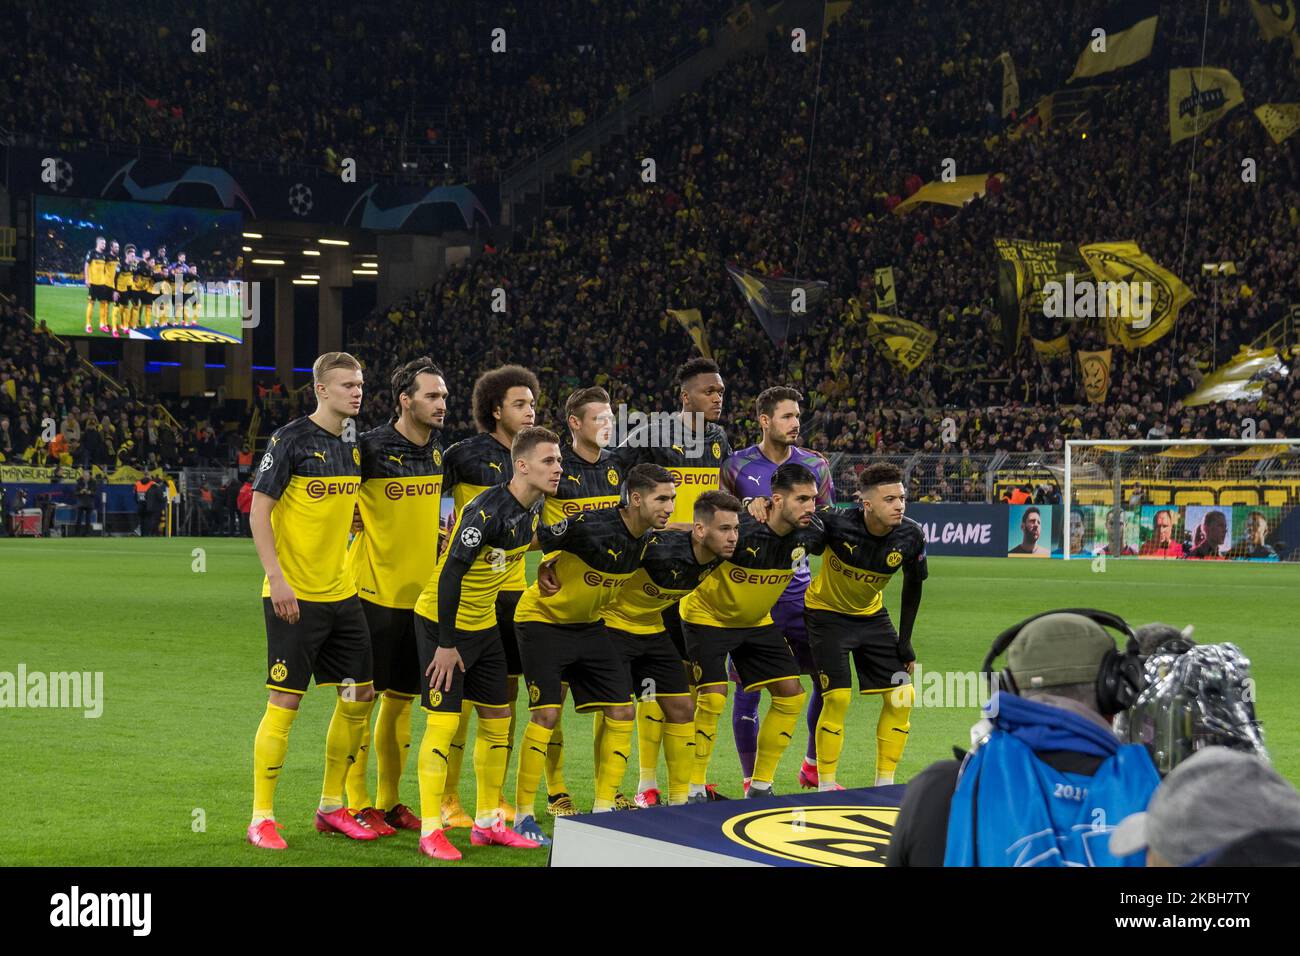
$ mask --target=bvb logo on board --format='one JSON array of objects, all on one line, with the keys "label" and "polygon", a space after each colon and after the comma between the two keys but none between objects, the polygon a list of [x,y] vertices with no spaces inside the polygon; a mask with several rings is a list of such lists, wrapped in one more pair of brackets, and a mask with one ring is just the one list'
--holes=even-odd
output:
[{"label": "bvb logo on board", "polygon": [[830,806],[779,807],[743,813],[728,819],[721,827],[725,836],[746,848],[797,862],[824,867],[864,866],[883,867],[898,813],[898,807]]}]

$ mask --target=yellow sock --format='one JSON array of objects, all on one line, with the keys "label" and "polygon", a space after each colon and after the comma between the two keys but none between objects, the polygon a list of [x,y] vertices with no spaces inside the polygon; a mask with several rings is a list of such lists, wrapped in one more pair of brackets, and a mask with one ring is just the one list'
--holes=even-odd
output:
[{"label": "yellow sock", "polygon": [[604,724],[604,711],[597,709],[593,715],[593,771],[599,766],[600,758],[600,745]]},{"label": "yellow sock", "polygon": [[659,704],[653,700],[640,700],[636,707],[636,726],[638,746],[639,766],[638,792],[657,787],[657,769],[659,756],[665,725],[665,715]]},{"label": "yellow sock", "polygon": [[684,723],[664,723],[663,748],[668,769],[668,805],[685,804],[688,795],[694,761],[695,747],[695,725],[693,721]]},{"label": "yellow sock", "polygon": [[368,787],[368,760],[371,738],[371,729],[368,719],[363,728],[361,740],[357,749],[355,761],[348,766],[345,778],[345,790],[347,798],[347,805],[350,809],[358,810],[373,806]]},{"label": "yellow sock", "polygon": [[499,817],[503,786],[510,753],[509,738],[509,718],[478,718],[473,760],[476,777],[477,799],[475,815],[476,825],[489,828]]},{"label": "yellow sock", "polygon": [[792,739],[792,735],[808,695],[801,691],[798,695],[787,697],[772,695],[770,707],[760,722],[753,776],[753,782],[772,784],[779,761]]},{"label": "yellow sock", "polygon": [[277,782],[287,752],[289,732],[298,712],[269,703],[256,732],[254,747],[254,783],[253,822],[274,818],[273,800]]},{"label": "yellow sock", "polygon": [[875,782],[877,786],[892,784],[895,772],[904,750],[910,729],[910,716],[915,694],[913,685],[909,683],[880,695],[882,707],[877,726],[877,773]]},{"label": "yellow sock", "polygon": [[615,720],[606,715],[603,722],[600,760],[596,768],[595,796],[593,810],[612,809],[615,797],[621,785],[631,753],[631,742],[635,724],[635,720]]},{"label": "yellow sock", "polygon": [[87,303],[85,324],[89,327],[92,323],[94,304],[93,299]]},{"label": "yellow sock", "polygon": [[725,693],[701,692],[697,697],[694,722],[695,752],[690,784],[694,786],[703,787],[707,782],[708,768],[720,718],[724,710],[726,700]]},{"label": "yellow sock", "polygon": [[564,760],[564,736],[562,726],[557,723],[547,747],[547,754],[545,764],[545,776],[548,795],[553,797],[559,794],[568,792],[563,774]]},{"label": "yellow sock", "polygon": [[547,747],[553,731],[530,721],[525,727],[517,772],[515,810],[516,808],[516,823],[526,816],[534,815],[536,791],[544,768]]},{"label": "yellow sock", "polygon": [[384,694],[380,700],[372,739],[377,763],[377,790],[375,807],[386,812],[399,803],[399,785],[411,743],[411,699]]},{"label": "yellow sock", "polygon": [[817,767],[820,789],[828,789],[836,780],[837,765],[843,749],[843,733],[852,694],[851,688],[837,688],[823,693],[823,708],[816,727]]},{"label": "yellow sock", "polygon": [[325,768],[320,805],[320,809],[327,814],[343,806],[344,782],[350,765],[355,761],[363,731],[368,722],[374,701],[349,701],[340,696],[336,700],[336,706],[327,731]]},{"label": "yellow sock", "polygon": [[468,735],[470,715],[473,709],[473,705],[464,703],[459,718],[460,722],[449,745],[447,776],[445,792],[445,797],[459,799],[460,780],[464,756]]},{"label": "yellow sock", "polygon": [[420,745],[417,763],[421,805],[421,836],[426,836],[442,828],[441,803],[449,777],[449,759],[451,742],[462,720],[461,715],[453,713],[427,713],[426,728]]}]

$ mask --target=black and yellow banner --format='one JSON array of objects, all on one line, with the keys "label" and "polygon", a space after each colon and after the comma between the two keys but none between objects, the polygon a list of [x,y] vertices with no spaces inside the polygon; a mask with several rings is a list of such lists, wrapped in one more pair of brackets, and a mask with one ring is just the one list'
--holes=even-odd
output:
[{"label": "black and yellow banner", "polygon": [[683,310],[667,309],[667,314],[676,319],[690,336],[701,355],[711,359],[712,355],[708,341],[700,309],[687,309]]},{"label": "black and yellow banner", "polygon": [[1079,360],[1080,372],[1087,399],[1090,403],[1105,403],[1110,383],[1112,358],[1112,350],[1108,349],[1092,352],[1080,350],[1076,353]]},{"label": "black and yellow banner", "polygon": [[825,302],[829,295],[829,285],[826,281],[792,278],[775,278],[759,274],[728,263],[726,268],[750,308],[773,343],[782,347],[789,337],[797,335],[807,328],[815,311]]},{"label": "black and yellow banner", "polygon": [[897,300],[893,270],[892,266],[874,269],[874,286],[876,306],[877,310],[883,312],[895,311],[897,307]]},{"label": "black and yellow banner", "polygon": [[888,362],[909,372],[913,371],[926,359],[937,339],[936,334],[918,323],[892,316],[872,312],[868,317],[867,338]]},{"label": "black and yellow banner", "polygon": [[1139,62],[1151,54],[1158,20],[1153,2],[1127,2],[1117,4],[1097,27],[1104,33],[1097,35],[1092,31],[1077,61],[1075,69],[1069,80],[1098,76]]},{"label": "black and yellow banner", "polygon": [[1084,274],[1085,266],[1075,246],[1061,242],[995,238],[994,243],[999,256],[998,289],[998,307],[989,332],[1001,341],[1007,354],[1014,354],[1018,348],[1022,334],[1027,330],[1033,338],[1043,341],[1057,338],[1064,332],[1063,317],[1049,317],[1044,314],[1044,284],[1054,281],[1064,283],[1068,273]]},{"label": "black and yellow banner", "polygon": [[1064,334],[1056,338],[1046,341],[1031,338],[1032,345],[1042,362],[1046,362],[1069,358],[1071,351],[1069,336]]},{"label": "black and yellow banner", "polygon": [[1300,60],[1300,19],[1297,15],[1297,0],[1271,0],[1271,2],[1259,2],[1259,0],[1250,0],[1250,7],[1259,26],[1262,37],[1267,41],[1280,38],[1290,43],[1295,58]]},{"label": "black and yellow banner", "polygon": [[[1193,293],[1177,276],[1160,266],[1133,241],[1083,244],[1078,249],[1097,282],[1112,283],[1108,290],[1105,322],[1108,342],[1130,350],[1150,345],[1171,331],[1181,308],[1193,299]],[[1150,298],[1138,300],[1120,293],[1119,283],[1125,283],[1129,290],[1146,289],[1149,282]]]},{"label": "black and yellow banner", "polygon": [[1218,121],[1231,110],[1245,102],[1240,84],[1228,70],[1205,67],[1171,69],[1169,76],[1169,112],[1171,144],[1201,133]]},{"label": "black and yellow banner", "polygon": [[1004,119],[1013,111],[1018,109],[1020,104],[1019,86],[1014,63],[1010,53],[1006,52],[1000,54],[997,61],[1002,66],[1002,92],[1001,115]]},{"label": "black and yellow banner", "polygon": [[1275,143],[1279,144],[1300,129],[1300,103],[1270,103],[1255,108],[1254,113]]}]

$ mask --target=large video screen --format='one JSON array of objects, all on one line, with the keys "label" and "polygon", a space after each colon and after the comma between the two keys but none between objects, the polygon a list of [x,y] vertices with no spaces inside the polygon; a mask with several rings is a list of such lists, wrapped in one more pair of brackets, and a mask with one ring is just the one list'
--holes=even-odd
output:
[{"label": "large video screen", "polygon": [[144,203],[37,196],[35,206],[35,315],[57,335],[210,343],[241,343],[244,328],[255,324],[247,317],[255,304],[242,281],[242,214],[238,212]]}]

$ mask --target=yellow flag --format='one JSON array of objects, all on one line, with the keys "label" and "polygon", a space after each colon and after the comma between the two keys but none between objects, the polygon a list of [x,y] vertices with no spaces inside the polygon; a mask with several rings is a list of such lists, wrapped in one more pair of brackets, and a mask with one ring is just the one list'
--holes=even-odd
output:
[{"label": "yellow flag", "polygon": [[1124,67],[1140,61],[1151,54],[1158,18],[1151,16],[1119,31],[1111,31],[1107,36],[1092,38],[1079,55],[1074,72],[1069,79],[1092,77]]},{"label": "yellow flag", "polygon": [[1046,341],[1042,341],[1031,338],[1032,345],[1042,361],[1050,361],[1068,357],[1070,353],[1070,343],[1068,335],[1062,335],[1056,338]]},{"label": "yellow flag", "polygon": [[712,358],[711,352],[707,338],[701,313],[699,309],[678,310],[670,309],[666,312],[678,321],[687,332],[704,358]]},{"label": "yellow flag", "polygon": [[874,313],[868,315],[867,338],[887,361],[910,372],[916,369],[926,358],[937,339],[937,335],[920,324],[892,316]]},{"label": "yellow flag", "polygon": [[1169,112],[1171,143],[1176,143],[1188,137],[1199,134],[1215,123],[1231,110],[1245,101],[1240,84],[1228,70],[1208,68],[1180,68],[1170,70]]},{"label": "yellow flag", "polygon": [[1275,143],[1279,144],[1300,129],[1300,103],[1292,103],[1286,104],[1275,103],[1260,105],[1253,112],[1263,125]]},{"label": "yellow flag", "polygon": [[1077,352],[1083,382],[1087,399],[1091,403],[1105,403],[1110,383],[1111,371],[1112,350],[1108,349],[1092,352],[1081,351]]},{"label": "yellow flag", "polygon": [[989,177],[986,173],[956,176],[952,182],[938,181],[925,184],[915,193],[895,206],[891,212],[898,215],[904,214],[921,203],[928,202],[960,207],[965,205],[975,198],[984,196],[986,183]]},{"label": "yellow flag", "polygon": [[1297,0],[1274,0],[1274,2],[1259,2],[1259,0],[1250,0],[1250,5],[1263,37],[1267,41],[1279,38],[1286,40],[1291,44],[1294,57],[1300,60],[1300,29],[1297,29],[1300,19],[1297,15]]},{"label": "yellow flag", "polygon": [[999,55],[998,60],[1002,68],[1002,94],[1001,115],[1004,119],[1014,110],[1018,109],[1020,104],[1019,86],[1014,63],[1010,53],[1006,52]]},{"label": "yellow flag", "polygon": [[892,266],[874,269],[874,283],[876,306],[878,311],[888,311],[896,309],[897,303],[895,284]]},{"label": "yellow flag", "polygon": [[1141,251],[1137,243],[1129,241],[1080,245],[1079,250],[1097,282],[1106,284],[1098,289],[1098,300],[1104,295],[1106,307],[1102,321],[1106,324],[1107,341],[1130,350],[1150,345],[1168,333],[1173,327],[1180,309],[1193,299],[1193,294],[1178,278]]}]

